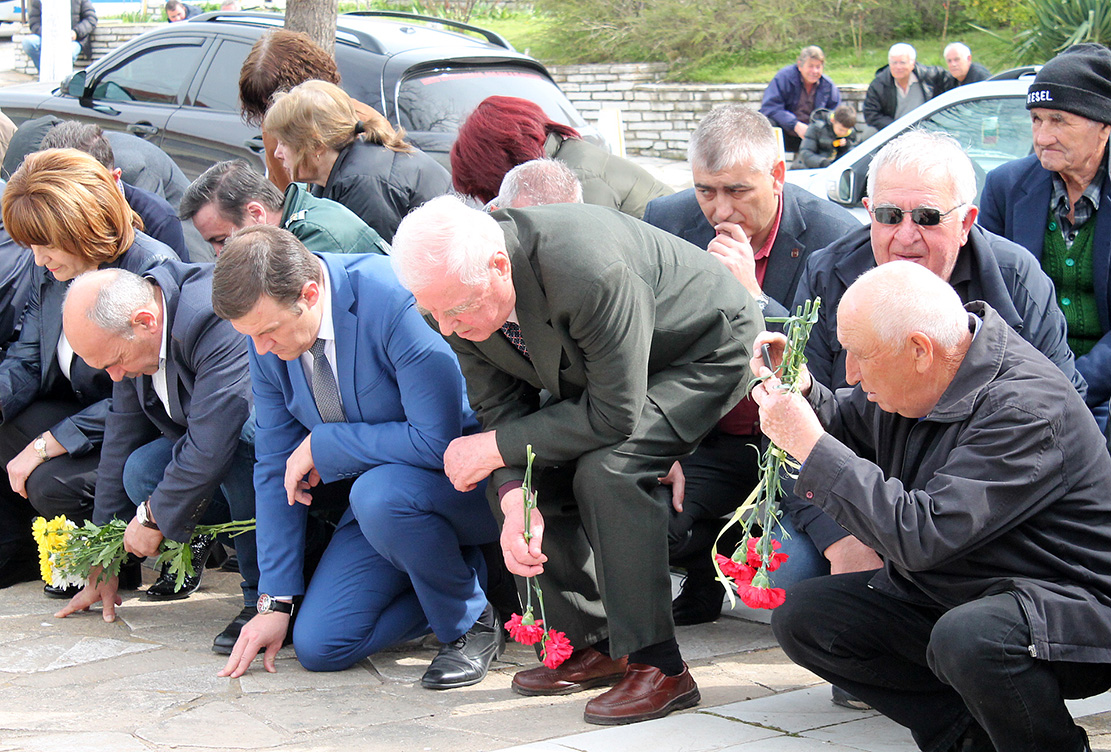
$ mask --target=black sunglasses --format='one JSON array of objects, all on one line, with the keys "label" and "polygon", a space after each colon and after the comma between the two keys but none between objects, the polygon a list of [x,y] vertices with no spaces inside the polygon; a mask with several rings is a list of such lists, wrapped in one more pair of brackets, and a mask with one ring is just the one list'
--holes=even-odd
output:
[{"label": "black sunglasses", "polygon": [[945,212],[941,212],[938,208],[920,207],[908,211],[897,207],[887,206],[877,206],[872,209],[872,214],[876,222],[885,225],[897,225],[901,223],[905,215],[909,213],[913,223],[922,226],[935,226],[940,224],[942,218],[965,205],[961,204]]}]

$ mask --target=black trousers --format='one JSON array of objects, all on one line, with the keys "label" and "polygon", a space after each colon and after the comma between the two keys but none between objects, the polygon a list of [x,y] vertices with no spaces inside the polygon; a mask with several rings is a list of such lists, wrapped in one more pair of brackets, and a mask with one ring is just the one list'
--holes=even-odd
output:
[{"label": "black trousers", "polygon": [[[759,461],[761,448],[757,437],[726,434],[715,429],[701,443],[692,455],[681,461],[687,483],[683,512],[670,511],[668,541],[671,565],[704,570],[705,575],[714,576],[710,551],[724,524],[722,518],[732,512],[751,492],[758,482]],[[732,554],[740,536],[727,533],[719,552],[727,556]],[[740,533],[734,527],[730,533]]]},{"label": "black trousers", "polygon": [[951,609],[914,605],[868,588],[875,571],[812,578],[789,587],[786,602],[772,613],[772,627],[781,646],[793,661],[854,695],[910,730],[921,751],[947,752],[973,722],[986,730],[995,748],[1003,752],[1079,752],[1086,749],[1086,733],[1073,722],[1063,700],[1091,696],[1111,688],[1111,665],[1042,661],[1029,655],[1030,633],[1018,599],[1010,592],[988,596]]},{"label": "black trousers", "polygon": [[[79,457],[64,455],[49,460],[38,466],[26,481],[27,500],[12,490],[5,471],[0,481],[0,546],[25,546],[31,541],[30,520],[38,514],[48,519],[61,514],[80,525],[91,516],[97,469],[100,453],[96,450]],[[0,425],[0,460],[4,467],[39,435],[82,408],[75,400],[45,399],[32,403],[23,412]]]}]

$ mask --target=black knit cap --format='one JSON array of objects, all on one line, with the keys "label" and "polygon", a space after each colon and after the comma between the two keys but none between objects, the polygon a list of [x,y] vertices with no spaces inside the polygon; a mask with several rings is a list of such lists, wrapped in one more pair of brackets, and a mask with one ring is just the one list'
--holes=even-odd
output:
[{"label": "black knit cap", "polygon": [[1101,44],[1086,43],[1075,45],[1062,52],[1045,64],[1036,75],[1034,82],[1028,89],[1026,108],[1042,108],[1066,111],[1098,122],[1111,124],[1111,50]]}]

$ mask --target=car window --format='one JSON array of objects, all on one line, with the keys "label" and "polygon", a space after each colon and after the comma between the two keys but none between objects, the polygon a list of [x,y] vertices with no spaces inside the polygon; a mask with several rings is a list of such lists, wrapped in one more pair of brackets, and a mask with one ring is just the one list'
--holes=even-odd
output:
[{"label": "car window", "polygon": [[146,49],[128,58],[126,62],[97,79],[93,95],[94,99],[123,102],[141,102],[165,104],[177,104],[180,95],[191,80],[201,55],[202,47],[199,39],[196,44],[165,46]]},{"label": "car window", "polygon": [[560,90],[547,78],[534,72],[517,68],[504,67],[433,72],[407,78],[401,83],[398,98],[401,125],[411,131],[455,132],[469,113],[488,96],[495,95],[518,97],[530,100],[539,105],[552,120],[576,127],[584,126],[585,122]]},{"label": "car window", "polygon": [[979,178],[1002,164],[1029,155],[1032,145],[1032,134],[1030,118],[1023,97],[995,97],[962,102],[940,110],[921,122],[921,126],[932,131],[944,131],[957,139],[974,163]]},{"label": "car window", "polygon": [[223,40],[209,66],[203,82],[193,102],[194,106],[224,111],[239,112],[239,99],[238,73],[251,48],[248,44],[231,40]]}]

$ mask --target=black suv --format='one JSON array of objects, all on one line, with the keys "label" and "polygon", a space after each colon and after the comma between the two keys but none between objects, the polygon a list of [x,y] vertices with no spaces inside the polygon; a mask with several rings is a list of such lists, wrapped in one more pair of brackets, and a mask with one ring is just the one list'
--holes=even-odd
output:
[{"label": "black suv", "polygon": [[[168,24],[137,37],[59,85],[33,83],[0,89],[0,109],[16,122],[50,113],[66,118],[94,122],[106,129],[126,130],[163,148],[192,180],[217,160],[240,157],[262,164],[260,131],[240,120],[237,83],[242,62],[261,33],[284,24],[282,15],[263,13],[206,13],[183,23]],[[597,143],[598,138],[537,60],[517,52],[501,35],[466,24],[400,12],[370,11],[340,15],[338,21],[335,55],[345,89],[356,99],[370,105],[406,130],[411,141],[448,167],[448,153],[461,120],[485,97],[496,94],[526,98],[540,105],[553,120],[569,124]]]}]

